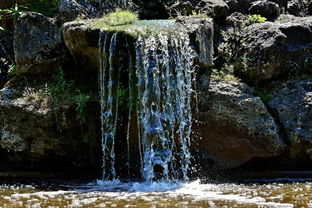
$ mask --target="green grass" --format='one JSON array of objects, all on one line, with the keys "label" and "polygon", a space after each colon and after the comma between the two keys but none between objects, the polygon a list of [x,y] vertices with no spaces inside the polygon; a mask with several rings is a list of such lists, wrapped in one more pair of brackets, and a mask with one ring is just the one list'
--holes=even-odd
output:
[{"label": "green grass", "polygon": [[107,31],[121,32],[125,32],[135,24],[139,20],[138,18],[138,14],[135,13],[127,10],[122,10],[118,9],[114,12],[112,12],[105,15],[102,18],[93,20],[89,23],[92,28],[98,28]]},{"label": "green grass", "polygon": [[96,23],[101,24],[104,26],[120,26],[134,23],[135,22],[138,20],[138,14],[135,13],[127,10],[119,10],[119,9],[114,12],[109,13],[103,16],[103,17],[101,20]]}]

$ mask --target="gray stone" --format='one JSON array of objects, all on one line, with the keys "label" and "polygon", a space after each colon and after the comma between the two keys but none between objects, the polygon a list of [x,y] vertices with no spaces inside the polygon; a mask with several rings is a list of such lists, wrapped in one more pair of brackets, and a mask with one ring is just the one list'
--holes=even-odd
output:
[{"label": "gray stone", "polygon": [[28,143],[27,141],[16,134],[9,132],[5,131],[7,130],[2,130],[1,132],[0,145],[2,148],[9,152],[21,152],[25,151],[28,147]]},{"label": "gray stone", "polygon": [[87,16],[88,13],[85,7],[84,7],[75,1],[77,0],[61,0],[59,5],[58,20],[59,20],[63,23],[75,20],[76,18],[81,17]]},{"label": "gray stone", "polygon": [[213,65],[213,57],[214,51],[213,47],[214,27],[212,19],[206,18],[200,18],[184,17],[181,17],[177,18],[176,22],[180,24],[187,29],[187,33],[192,37],[195,39],[195,43],[192,43],[197,46],[198,50],[198,61],[203,65],[208,66]]},{"label": "gray stone", "polygon": [[82,69],[86,70],[95,71],[97,72],[99,68],[99,52],[98,45],[99,35],[100,29],[91,29],[87,21],[76,21],[74,22],[65,23],[62,28],[64,41],[75,62],[76,66]]},{"label": "gray stone", "polygon": [[235,12],[233,13],[226,18],[226,24],[232,26],[237,26],[239,27],[244,25],[248,22],[248,18],[247,16],[243,14],[238,12]]},{"label": "gray stone", "polygon": [[297,16],[305,16],[309,15],[309,0],[291,0],[288,2],[287,9],[288,13]]},{"label": "gray stone", "polygon": [[241,44],[238,46],[236,60],[236,70],[241,74],[255,80],[262,80],[274,78],[282,74],[295,75],[303,73],[308,73],[312,71],[312,17],[300,17],[286,16],[282,15],[278,20],[274,22],[257,23],[244,28],[240,33]]},{"label": "gray stone", "polygon": [[265,0],[260,0],[258,1],[252,2],[250,8],[248,9],[251,14],[257,14],[267,18],[277,18],[280,14],[280,9],[278,5],[276,3]]},{"label": "gray stone", "polygon": [[202,1],[196,0],[183,0],[181,1],[177,1],[177,3],[173,4],[170,8],[171,11],[175,12],[177,11],[183,15],[190,15],[195,11],[202,14],[206,14],[214,18],[221,18],[226,16],[229,11],[229,8],[227,4],[222,0],[200,0]]},{"label": "gray stone", "polygon": [[22,74],[26,74],[49,73],[53,72],[59,68],[61,63],[63,54],[64,52],[62,39],[60,29],[56,24],[56,19],[46,17],[41,14],[33,12],[29,12],[21,15],[18,20],[15,28],[14,37],[14,47],[15,57],[17,69],[17,73]]},{"label": "gray stone", "polygon": [[194,116],[198,122],[193,125],[193,130],[196,135],[196,140],[198,151],[215,162],[216,166],[223,168],[232,168],[243,164],[254,157],[267,158],[278,155],[284,151],[286,146],[279,136],[279,128],[273,118],[267,110],[264,104],[256,94],[254,90],[245,84],[228,81],[217,81],[211,80],[205,75],[200,79],[199,110]]},{"label": "gray stone", "polygon": [[275,112],[279,120],[290,143],[291,153],[292,157],[298,158],[306,156],[312,157],[312,81],[291,81],[286,84],[278,91],[274,94],[272,99],[268,103],[269,107]]}]

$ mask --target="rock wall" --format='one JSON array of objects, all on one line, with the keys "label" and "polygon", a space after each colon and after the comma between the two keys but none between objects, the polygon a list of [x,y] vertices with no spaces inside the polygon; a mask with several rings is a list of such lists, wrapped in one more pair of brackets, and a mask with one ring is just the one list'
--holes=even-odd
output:
[{"label": "rock wall", "polygon": [[[298,161],[304,168],[312,164],[311,152],[311,112],[312,36],[311,1],[263,0],[256,1],[246,0],[213,0],[197,1],[185,0],[177,2],[163,1],[155,5],[145,5],[146,11],[158,7],[164,8],[165,16],[175,16],[179,12],[196,17],[177,18],[176,23],[184,26],[191,39],[192,46],[197,53],[196,63],[197,77],[195,83],[197,94],[194,98],[194,117],[192,151],[198,162],[217,169],[230,169],[263,160],[278,164],[276,168],[298,168]],[[73,1],[61,0],[60,13],[53,18],[49,18],[37,13],[25,13],[19,18],[14,35],[14,49],[18,75],[4,77],[4,82],[13,77],[0,92],[0,158],[0,171],[18,170],[67,171],[100,170],[99,114],[97,81],[98,67],[98,49],[99,29],[90,26],[90,20],[77,21],[65,23],[78,17],[83,19],[97,16],[97,8],[94,2],[83,1],[79,4]],[[77,117],[77,103],[71,101],[63,103],[60,111],[55,114],[50,98],[42,95],[51,78],[59,68],[63,68],[69,78],[81,85],[92,85],[90,92],[92,98],[87,103],[87,121],[82,125]],[[248,15],[259,14],[267,18],[266,22],[251,23]],[[61,118],[62,132],[58,132],[55,116]],[[136,130],[131,130],[132,139],[136,137]],[[136,141],[130,143],[136,148]],[[133,1],[139,5],[142,1]]]}]

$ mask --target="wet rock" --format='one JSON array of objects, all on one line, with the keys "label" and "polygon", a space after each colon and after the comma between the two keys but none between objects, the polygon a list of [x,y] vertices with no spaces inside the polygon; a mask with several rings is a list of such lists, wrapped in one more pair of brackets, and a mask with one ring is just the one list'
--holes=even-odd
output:
[{"label": "wet rock", "polygon": [[202,154],[204,158],[212,160],[216,167],[224,169],[236,167],[245,163],[249,160],[256,157],[261,158],[268,158],[278,155],[284,151],[286,146],[279,136],[279,128],[273,118],[267,110],[260,98],[256,95],[254,90],[245,84],[228,81],[219,81],[211,80],[205,75],[200,79],[199,110],[194,116],[198,122],[193,125],[194,137],[195,148]]},{"label": "wet rock", "polygon": [[[90,26],[90,22],[86,21],[76,21],[74,22],[65,23],[62,28],[64,40],[67,47],[73,57],[77,67],[81,68],[81,69],[96,73],[98,72],[99,64],[98,43],[100,30]],[[184,27],[191,37],[191,41],[194,47],[198,53],[198,58],[199,62],[203,65],[211,65],[213,61],[213,36],[214,30],[213,26],[212,19],[208,18],[201,18],[183,17],[181,18],[177,18],[176,22],[177,26]],[[117,31],[121,34],[128,34],[124,31]]]},{"label": "wet rock", "polygon": [[49,73],[53,72],[59,68],[62,61],[63,52],[63,44],[60,29],[57,25],[55,19],[46,17],[41,14],[33,12],[29,12],[21,15],[18,20],[15,28],[14,37],[14,46],[15,58],[17,66],[17,73],[22,74],[28,74]]},{"label": "wet rock", "polygon": [[312,17],[300,17],[286,16],[282,15],[278,20],[273,23],[269,22],[253,24],[253,25],[246,27],[240,32],[240,43],[236,59],[236,68],[240,74],[254,80],[261,80],[270,79],[282,75],[297,75],[301,73],[307,73],[312,71]]},{"label": "wet rock", "polygon": [[271,99],[268,104],[271,109],[275,112],[285,132],[290,144],[291,153],[292,157],[299,158],[307,156],[310,158],[312,157],[312,81],[291,81],[284,85],[280,90],[275,93]]},{"label": "wet rock", "polygon": [[187,32],[191,38],[191,40],[193,44],[197,50],[198,56],[198,62],[204,66],[208,66],[213,65],[213,53],[214,55],[213,48],[214,27],[212,19],[204,18],[181,17],[178,17],[176,21],[179,24],[187,29]]},{"label": "wet rock", "polygon": [[260,0],[258,1],[252,2],[250,8],[248,9],[251,14],[257,14],[267,18],[277,18],[280,14],[280,9],[278,5],[276,3],[265,0]]},{"label": "wet rock", "polygon": [[309,0],[291,0],[288,2],[287,9],[288,13],[297,16],[307,16],[309,13]]}]

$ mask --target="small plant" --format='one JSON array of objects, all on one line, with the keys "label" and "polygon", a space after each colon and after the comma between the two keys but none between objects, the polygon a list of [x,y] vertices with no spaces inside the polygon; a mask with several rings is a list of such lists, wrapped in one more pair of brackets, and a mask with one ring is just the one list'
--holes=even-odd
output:
[{"label": "small plant", "polygon": [[82,92],[79,88],[75,86],[73,81],[72,80],[70,81],[66,80],[63,70],[60,70],[57,74],[52,77],[52,81],[48,84],[48,91],[52,98],[52,106],[56,120],[57,128],[61,133],[62,131],[61,122],[61,118],[59,117],[61,108],[67,104],[70,103],[75,103],[76,105],[77,118],[79,119],[81,123],[85,123],[86,122],[86,118],[85,111],[87,103],[90,97],[86,94]]},{"label": "small plant", "polygon": [[127,10],[123,10],[117,9],[115,12],[109,13],[103,17],[101,21],[105,24],[109,26],[118,26],[122,25],[131,24],[138,20],[138,14],[135,13]]},{"label": "small plant", "polygon": [[261,16],[262,15],[253,14],[255,15],[249,15],[248,18],[248,25],[254,24],[257,23],[262,23],[266,21],[267,20],[266,18]]},{"label": "small plant", "polygon": [[8,70],[8,74],[13,75],[13,76],[17,75],[17,69],[16,65],[14,65],[10,66],[10,68]]},{"label": "small plant", "polygon": [[262,101],[266,103],[267,102],[273,97],[273,95],[269,93],[261,92],[263,91],[258,91],[258,94]]},{"label": "small plant", "polygon": [[82,122],[80,123],[86,123],[86,115],[85,110],[87,105],[88,99],[89,101],[89,96],[81,93],[80,89],[79,91],[79,95],[75,97],[76,101],[76,111],[78,115],[78,119]]},{"label": "small plant", "polygon": [[234,66],[229,64],[226,64],[226,63],[220,68],[222,69],[212,69],[211,73],[211,77],[216,80],[224,80],[237,82],[241,81],[236,77],[234,75]]},{"label": "small plant", "polygon": [[13,25],[15,25],[17,21],[19,15],[25,12],[26,12],[26,10],[20,8],[24,8],[23,7],[17,4],[15,4],[14,7],[7,9],[0,9],[0,19],[3,19],[12,18],[13,22]]},{"label": "small plant", "polygon": [[193,10],[191,15],[190,16],[198,18],[208,18],[208,15],[203,13],[199,10],[200,11]]}]

